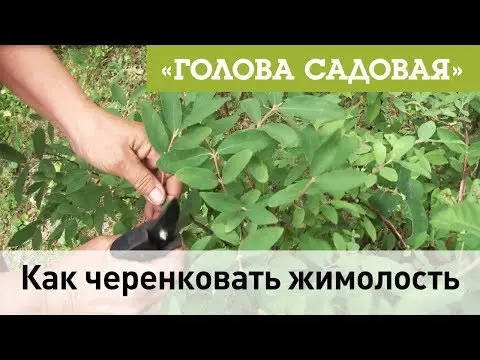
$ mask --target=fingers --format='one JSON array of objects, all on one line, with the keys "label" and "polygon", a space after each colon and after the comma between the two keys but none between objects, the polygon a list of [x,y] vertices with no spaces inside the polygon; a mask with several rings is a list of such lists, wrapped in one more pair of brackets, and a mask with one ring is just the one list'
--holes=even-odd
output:
[{"label": "fingers", "polygon": [[144,212],[144,216],[147,221],[157,218],[159,215],[160,217],[161,209],[159,206],[156,206],[149,202],[148,201],[145,205]]},{"label": "fingers", "polygon": [[166,179],[165,183],[165,187],[167,195],[167,201],[169,201],[175,198],[178,199],[180,198],[182,191],[182,184],[175,176],[171,176]]},{"label": "fingers", "polygon": [[164,188],[157,177],[153,173],[152,171],[139,160],[137,156],[132,153],[128,158],[128,163],[124,165],[126,170],[124,174],[125,179],[132,184],[139,193],[146,197],[146,199],[154,205],[161,206],[165,201],[166,196]]}]

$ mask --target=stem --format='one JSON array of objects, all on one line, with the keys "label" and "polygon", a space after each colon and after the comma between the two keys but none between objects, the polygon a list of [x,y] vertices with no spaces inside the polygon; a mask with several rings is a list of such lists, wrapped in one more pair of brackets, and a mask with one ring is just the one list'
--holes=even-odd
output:
[{"label": "stem", "polygon": [[206,226],[203,224],[194,219],[192,216],[190,216],[192,223],[203,230],[207,233],[211,235],[214,235],[214,232]]},{"label": "stem", "polygon": [[302,191],[299,196],[299,198],[303,197],[310,186],[317,180],[316,177],[312,177]]},{"label": "stem", "polygon": [[404,240],[402,236],[392,223],[379,212],[378,210],[367,203],[362,201],[364,205],[368,207],[387,227],[390,230],[397,240],[397,242],[401,244],[404,249],[408,248],[408,247]]},{"label": "stem", "polygon": [[[71,160],[64,156],[57,154],[55,154],[47,152],[44,154],[55,157],[58,159],[65,160],[70,163],[75,165],[78,167],[80,167],[80,165],[74,161]],[[87,170],[93,174],[97,176],[100,176],[100,174],[94,170],[86,169]]]},{"label": "stem", "polygon": [[256,128],[259,128],[264,122],[266,120],[274,113],[278,110],[278,108],[284,103],[282,102],[283,103],[273,105],[272,107],[265,115],[256,126]]},{"label": "stem", "polygon": [[227,191],[224,184],[223,185],[223,180],[222,180],[220,171],[218,158],[218,154],[219,153],[215,152],[211,154],[213,158],[215,165],[216,169],[217,177],[218,180],[221,185],[224,192],[227,193]]},{"label": "stem", "polygon": [[[168,152],[170,151],[173,145],[173,144],[179,133],[179,129],[177,129],[173,132],[172,137],[169,143],[167,151]],[[161,178],[161,184],[164,185],[165,175],[164,171],[163,173],[162,171]]]},{"label": "stem", "polygon": [[[466,188],[466,181],[468,174],[468,172],[469,168],[467,158],[468,160],[468,151],[464,154],[463,165],[463,170],[462,179],[460,183],[459,191],[458,196],[458,202],[462,202],[464,199]],[[469,130],[465,129],[465,143],[468,148],[469,144],[469,136],[468,131]]]}]

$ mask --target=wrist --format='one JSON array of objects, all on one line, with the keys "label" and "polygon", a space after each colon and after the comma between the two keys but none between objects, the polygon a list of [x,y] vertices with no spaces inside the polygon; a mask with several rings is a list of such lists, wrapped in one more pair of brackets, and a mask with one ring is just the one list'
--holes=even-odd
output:
[{"label": "wrist", "polygon": [[82,137],[86,134],[88,136],[95,136],[95,124],[99,114],[102,110],[94,103],[87,98],[83,99],[80,99],[75,103],[72,106],[62,107],[55,116],[54,122],[52,121],[69,142],[74,152],[78,152],[78,146],[82,141]]}]

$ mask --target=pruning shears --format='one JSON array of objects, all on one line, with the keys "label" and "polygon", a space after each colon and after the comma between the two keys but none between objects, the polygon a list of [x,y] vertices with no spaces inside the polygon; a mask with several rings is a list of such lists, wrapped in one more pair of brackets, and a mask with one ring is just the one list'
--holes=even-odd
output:
[{"label": "pruning shears", "polygon": [[117,238],[112,245],[110,250],[115,251],[127,251],[131,250],[150,251],[166,251],[176,249],[182,247],[182,239],[177,227],[178,222],[180,215],[180,206],[177,199],[173,199],[168,204],[162,215],[158,219],[151,220],[138,227],[132,229]]}]

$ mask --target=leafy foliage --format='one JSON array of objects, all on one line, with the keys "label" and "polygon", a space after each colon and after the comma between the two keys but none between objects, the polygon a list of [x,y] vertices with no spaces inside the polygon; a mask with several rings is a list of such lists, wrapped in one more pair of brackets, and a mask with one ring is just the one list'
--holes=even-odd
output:
[{"label": "leafy foliage", "polygon": [[[474,93],[386,93],[326,94],[304,93],[162,93],[158,102],[149,102],[134,92],[129,99],[120,85],[114,83],[111,88],[112,96],[121,107],[134,104],[137,108],[132,121],[143,121],[152,146],[162,155],[158,163],[158,169],[177,176],[186,186],[182,199],[182,234],[188,246],[196,250],[217,248],[266,250],[271,249],[339,250],[420,248],[437,249],[480,249],[480,182],[479,178],[480,144],[478,129],[480,98]],[[127,182],[101,173],[75,158],[67,144],[38,127],[31,136],[38,164],[26,163],[25,156],[6,144],[0,146],[0,156],[23,166],[14,189],[17,201],[31,195],[42,209],[37,220],[18,230],[9,243],[13,248],[31,241],[35,248],[53,247],[60,239],[70,247],[89,239],[77,236],[82,228],[94,229],[100,235],[105,217],[114,221],[114,233],[121,233],[137,224],[136,212],[143,207],[144,201]],[[41,241],[41,226],[47,221],[56,221],[56,227],[45,242]]]}]

